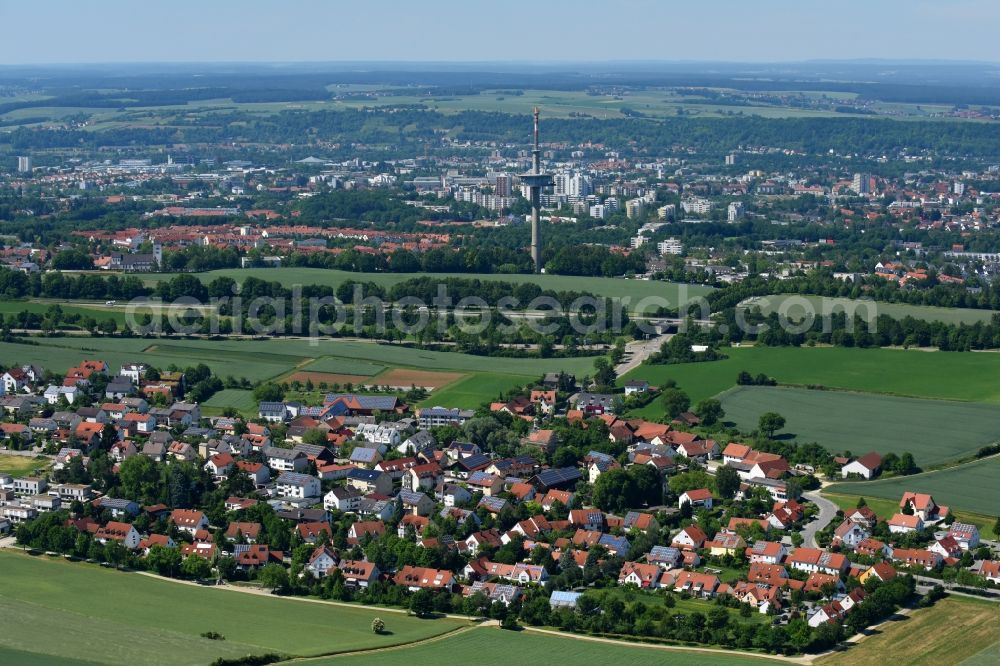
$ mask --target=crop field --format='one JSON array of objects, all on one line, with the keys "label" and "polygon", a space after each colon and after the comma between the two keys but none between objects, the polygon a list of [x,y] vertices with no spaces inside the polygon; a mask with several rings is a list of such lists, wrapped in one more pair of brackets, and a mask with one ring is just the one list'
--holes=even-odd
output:
[{"label": "crop field", "polygon": [[507,392],[525,383],[525,376],[483,372],[474,374],[433,392],[420,406],[443,406],[466,409],[474,409],[484,402],[497,399],[500,394]]},{"label": "crop field", "polygon": [[[455,620],[420,620],[401,613],[381,612],[392,634],[374,635],[369,626],[377,611],[241,593],[176,583],[140,574],[128,574],[86,564],[3,551],[0,555],[0,604],[4,609],[3,629],[0,633],[0,649],[16,656],[18,651],[33,654],[36,663],[72,663],[94,662],[106,664],[205,664],[218,657],[233,657],[274,652],[291,655],[319,655],[406,643],[445,633],[463,623]],[[215,641],[199,637],[204,631],[220,632],[226,639]],[[246,618],[267,618],[262,622],[248,622]],[[25,663],[19,660],[4,663]]]},{"label": "crop field", "polygon": [[[933,607],[918,610],[907,616],[900,616],[845,651],[815,661],[817,666],[880,666],[889,659],[894,663],[914,666],[965,663],[963,659],[976,657],[984,652],[995,654],[999,637],[995,629],[1000,625],[1000,604],[971,599],[947,598],[938,601]],[[988,660],[980,663],[996,663]]]},{"label": "crop field", "polygon": [[[1000,403],[1000,353],[930,352],[915,350],[887,349],[862,349],[837,347],[795,348],[742,347],[723,349],[729,358],[721,361],[674,365],[642,365],[620,378],[621,383],[630,379],[644,379],[656,386],[671,378],[691,397],[692,404],[735,386],[738,373],[744,370],[754,375],[763,372],[783,384],[816,385],[857,391],[914,397],[995,403]],[[646,417],[662,416],[662,405],[655,401],[635,414]]]},{"label": "crop field", "polygon": [[[710,292],[712,288],[701,285],[692,285],[642,280],[629,280],[622,278],[587,277],[540,274],[410,273],[363,273],[315,268],[281,267],[274,268],[223,269],[194,274],[201,280],[207,283],[218,277],[227,277],[240,281],[248,277],[254,277],[267,281],[278,281],[284,286],[317,284],[330,286],[335,289],[346,281],[371,282],[386,287],[414,278],[458,278],[521,283],[534,283],[546,290],[574,292],[589,292],[598,296],[614,298],[630,298],[633,305],[643,298],[658,297],[666,299],[675,306],[681,298],[694,298]],[[151,285],[163,280],[173,278],[174,274],[149,274],[142,276],[144,282]]]},{"label": "crop field", "polygon": [[613,641],[601,642],[568,635],[541,634],[528,630],[514,632],[487,627],[464,630],[420,644],[380,652],[376,655],[351,655],[313,662],[318,666],[355,665],[376,663],[380,666],[408,666],[440,662],[442,655],[447,655],[447,663],[473,663],[479,666],[508,666],[513,659],[534,664],[573,664],[577,666],[605,666],[610,663],[668,664],[682,666],[738,666],[776,664],[776,661],[738,653],[706,652],[678,649],[666,650]]},{"label": "crop field", "polygon": [[371,380],[372,377],[365,375],[356,375],[329,373],[306,371],[296,371],[279,379],[282,382],[292,382],[297,381],[304,384],[310,381],[315,386],[325,382],[328,386],[339,385],[344,386],[348,384],[354,385],[363,384]]},{"label": "crop field", "polygon": [[[940,470],[915,475],[868,482],[842,483],[831,485],[825,490],[831,493],[899,500],[904,491],[931,493],[937,503],[994,518],[1000,514],[1000,457],[991,457]],[[918,463],[921,458],[915,453]]]},{"label": "crop field", "polygon": [[353,375],[375,376],[385,370],[385,366],[360,360],[341,357],[323,357],[303,366],[304,371]]},{"label": "crop field", "polygon": [[0,343],[0,362],[32,362],[60,372],[77,364],[83,358],[100,357],[112,364],[133,361],[140,354],[154,365],[165,367],[172,363],[182,367],[202,361],[221,375],[245,376],[252,380],[270,379],[325,357],[332,357],[331,366],[363,361],[388,367],[409,367],[430,370],[476,372],[491,364],[502,363],[506,372],[539,378],[543,373],[562,370],[582,376],[593,372],[594,357],[556,358],[492,358],[451,352],[431,351],[398,345],[385,345],[364,341],[336,339],[319,339],[215,340],[174,338],[60,337],[56,338],[30,338],[33,344]]},{"label": "crop field", "polygon": [[995,664],[1000,663],[1000,641],[968,658],[960,662],[961,666],[995,666]]},{"label": "crop field", "polygon": [[415,386],[433,390],[457,381],[466,376],[462,373],[396,368],[372,378],[372,382],[377,385],[395,387],[408,387]]},{"label": "crop field", "polygon": [[907,316],[926,321],[939,321],[951,324],[974,324],[978,322],[989,322],[996,312],[991,310],[939,307],[881,302],[843,298],[781,294],[758,298],[748,303],[748,307],[758,306],[765,315],[775,311],[783,313],[792,321],[800,321],[808,311],[820,316],[827,314],[845,312],[850,316],[855,313],[866,321],[871,321],[881,315],[888,315],[899,320]]},{"label": "crop field", "polygon": [[933,465],[974,453],[977,449],[1000,439],[1000,406],[951,401],[931,400],[838,391],[826,391],[779,387],[739,386],[720,395],[726,415],[724,420],[733,422],[743,431],[756,430],[759,415],[771,411],[781,413],[788,421],[782,433],[806,442],[817,442],[833,452],[850,451],[858,456],[872,450],[883,454],[911,452],[920,466]]}]

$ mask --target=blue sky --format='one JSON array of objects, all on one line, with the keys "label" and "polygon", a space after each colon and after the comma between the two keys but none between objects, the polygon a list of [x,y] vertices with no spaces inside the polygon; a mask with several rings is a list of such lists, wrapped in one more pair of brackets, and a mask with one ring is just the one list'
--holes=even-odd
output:
[{"label": "blue sky", "polygon": [[1000,61],[996,29],[1000,22],[1000,2],[993,0],[837,0],[828,3],[811,0],[539,0],[280,0],[171,0],[167,3],[148,0],[38,0],[23,2],[1,1],[0,6],[0,64],[113,62],[304,61],[370,60],[451,61],[712,60],[761,62],[866,58]]}]

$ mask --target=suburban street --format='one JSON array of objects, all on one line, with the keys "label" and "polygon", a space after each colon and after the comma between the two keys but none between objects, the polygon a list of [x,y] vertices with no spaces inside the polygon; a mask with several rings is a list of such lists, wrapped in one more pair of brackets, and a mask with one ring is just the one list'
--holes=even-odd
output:
[{"label": "suburban street", "polygon": [[819,547],[815,538],[816,533],[824,529],[834,520],[839,509],[837,505],[820,495],[818,491],[817,492],[803,493],[803,497],[815,503],[820,511],[816,518],[811,522],[804,526],[801,533],[804,539],[804,545],[808,547],[815,548]]},{"label": "suburban street", "polygon": [[626,344],[626,352],[622,362],[615,367],[616,376],[621,376],[636,368],[652,354],[659,350],[662,344],[670,339],[674,334],[666,334],[643,340],[632,341]]}]

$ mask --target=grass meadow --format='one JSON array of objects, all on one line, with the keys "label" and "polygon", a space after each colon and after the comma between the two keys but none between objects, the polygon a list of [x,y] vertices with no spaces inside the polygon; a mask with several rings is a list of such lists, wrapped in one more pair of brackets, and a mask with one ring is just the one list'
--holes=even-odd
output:
[{"label": "grass meadow", "polygon": [[[817,660],[815,666],[882,666],[888,659],[895,663],[915,666],[968,663],[997,663],[988,656],[997,655],[1000,638],[996,630],[1000,623],[1000,605],[992,602],[961,598],[945,598],[929,608],[917,610],[910,615],[898,616],[876,632],[846,650]],[[976,661],[983,653],[987,657],[985,661]]]},{"label": "grass meadow", "polygon": [[[691,398],[693,403],[718,394],[736,385],[737,376],[743,369],[752,374],[765,373],[782,384],[817,385],[848,390],[913,397],[993,403],[1000,403],[1000,353],[936,352],[895,349],[862,349],[837,347],[795,348],[742,347],[724,349],[729,358],[721,361],[674,365],[643,365],[623,376],[620,380],[644,379],[657,386],[672,378]],[[662,416],[662,405],[655,402],[636,413],[641,416]]]},{"label": "grass meadow", "polygon": [[854,299],[791,294],[771,295],[754,300],[747,304],[749,308],[757,305],[765,315],[775,311],[783,313],[793,321],[799,320],[805,315],[804,301],[808,302],[812,312],[822,313],[826,307],[828,313],[837,312],[856,313],[867,321],[873,320],[880,315],[888,315],[896,319],[901,319],[907,316],[926,321],[939,321],[951,324],[974,324],[980,322],[988,323],[997,312],[991,310],[927,306]]},{"label": "grass meadow", "polygon": [[[96,565],[67,562],[61,558],[33,557],[14,552],[1,552],[0,557],[0,604],[4,609],[4,624],[0,636],[0,649],[17,657],[17,650],[35,656],[36,663],[171,664],[206,664],[218,657],[235,657],[273,652],[301,657],[381,647],[420,640],[450,631],[464,622],[450,619],[423,620],[403,614],[269,597],[182,584],[140,574],[116,572]],[[378,614],[384,618],[391,633],[379,636],[371,631],[370,622]],[[206,630],[221,633],[226,639],[217,641],[199,637]]]},{"label": "grass meadow", "polygon": [[448,663],[474,663],[478,666],[509,666],[512,660],[532,664],[572,664],[576,666],[605,666],[610,663],[637,663],[654,665],[701,666],[742,666],[756,664],[763,665],[777,661],[737,653],[731,654],[677,649],[667,650],[616,642],[600,642],[570,635],[557,635],[537,633],[530,630],[509,631],[488,627],[482,627],[463,631],[421,644],[380,652],[376,655],[360,654],[315,661],[316,666],[355,665],[376,663],[380,666],[408,666],[441,662],[443,658]]}]

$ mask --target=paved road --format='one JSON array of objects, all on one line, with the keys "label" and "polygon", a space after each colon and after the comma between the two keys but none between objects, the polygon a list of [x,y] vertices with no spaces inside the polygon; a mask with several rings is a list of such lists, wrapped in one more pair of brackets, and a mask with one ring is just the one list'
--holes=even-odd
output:
[{"label": "paved road", "polygon": [[657,336],[644,340],[632,341],[626,344],[626,354],[623,361],[614,368],[617,376],[621,376],[637,367],[647,358],[652,354],[658,351],[663,343],[669,340],[674,334],[666,334]]},{"label": "paved road", "polygon": [[815,548],[819,547],[815,539],[816,533],[827,527],[835,518],[839,507],[829,500],[823,497],[817,492],[812,492],[808,493],[803,493],[803,496],[816,504],[820,511],[817,517],[803,528],[801,533],[803,537],[805,546]]}]

